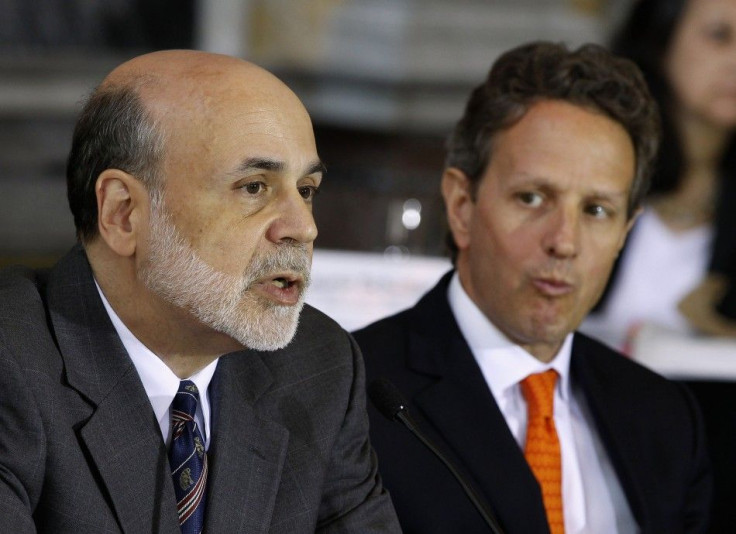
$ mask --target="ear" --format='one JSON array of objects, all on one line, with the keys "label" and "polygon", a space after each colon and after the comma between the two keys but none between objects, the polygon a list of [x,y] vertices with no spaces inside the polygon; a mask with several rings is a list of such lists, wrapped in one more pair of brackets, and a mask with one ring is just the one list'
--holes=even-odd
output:
[{"label": "ear", "polygon": [[458,168],[450,167],[444,170],[441,183],[442,194],[444,199],[449,227],[457,247],[461,250],[468,247],[470,240],[470,227],[475,204],[471,190],[472,185],[466,174]]},{"label": "ear", "polygon": [[118,169],[107,169],[99,175],[95,187],[98,211],[98,228],[100,236],[112,250],[121,256],[130,256],[134,254],[148,213],[149,194],[144,185],[135,177]]}]

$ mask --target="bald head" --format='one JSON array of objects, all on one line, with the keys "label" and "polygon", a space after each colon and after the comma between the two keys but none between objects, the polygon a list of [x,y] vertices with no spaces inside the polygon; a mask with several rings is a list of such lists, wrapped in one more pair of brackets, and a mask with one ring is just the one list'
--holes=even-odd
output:
[{"label": "bald head", "polygon": [[277,99],[298,100],[291,90],[271,73],[256,65],[241,59],[223,55],[191,50],[168,50],[150,53],[132,59],[119,66],[108,75],[100,86],[101,91],[110,88],[128,86],[139,92],[146,101],[150,100],[152,104],[169,105],[196,105],[202,102],[192,101],[192,97],[213,99],[224,94],[226,90],[237,86],[241,92],[240,97],[262,98],[269,96]]},{"label": "bald head", "polygon": [[274,75],[252,63],[228,56],[189,50],[169,50],[146,54],[127,61],[112,71],[92,94],[77,123],[67,168],[68,196],[78,235],[86,243],[97,235],[97,200],[95,196],[95,181],[105,169],[116,168],[132,174],[152,191],[161,186],[163,176],[162,167],[167,157],[177,154],[206,150],[209,140],[218,135],[220,124],[231,119],[233,113],[251,114],[252,120],[272,120],[274,114],[295,118],[299,124],[308,124],[311,131],[308,114],[295,94]]},{"label": "bald head", "polygon": [[274,76],[256,65],[242,59],[230,56],[194,50],[162,50],[135,57],[120,65],[110,72],[101,85],[101,88],[108,84],[121,83],[147,75],[155,76],[164,79],[168,76],[172,78],[183,77],[195,77],[201,75],[221,74],[224,70],[237,69],[243,69],[253,72],[257,72],[266,77],[278,81]]}]

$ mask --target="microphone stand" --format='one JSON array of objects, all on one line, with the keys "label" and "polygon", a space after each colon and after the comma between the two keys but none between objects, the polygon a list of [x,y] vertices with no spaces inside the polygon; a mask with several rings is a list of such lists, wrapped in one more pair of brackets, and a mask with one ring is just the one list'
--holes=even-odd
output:
[{"label": "microphone stand", "polygon": [[387,419],[401,423],[444,464],[461,486],[467,496],[481,515],[493,534],[505,534],[493,513],[485,502],[481,499],[456,468],[419,428],[409,415],[404,398],[396,387],[386,379],[380,378],[373,381],[368,388],[368,394],[374,405]]}]

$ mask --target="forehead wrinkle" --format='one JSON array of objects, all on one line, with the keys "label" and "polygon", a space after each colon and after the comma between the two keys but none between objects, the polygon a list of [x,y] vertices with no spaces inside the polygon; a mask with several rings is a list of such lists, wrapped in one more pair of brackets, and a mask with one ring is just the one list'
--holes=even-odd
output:
[{"label": "forehead wrinkle", "polygon": [[241,83],[219,85],[195,78],[189,79],[185,78],[174,80],[163,80],[146,88],[143,94],[152,109],[161,115],[174,120],[180,119],[184,124],[188,124],[193,120],[199,120],[203,126],[218,126],[224,121],[241,120],[244,126],[252,125],[258,128],[288,120],[285,108],[290,105],[277,94],[266,93],[262,88]]},{"label": "forehead wrinkle", "polygon": [[[306,122],[295,116],[285,114],[276,106],[254,110],[245,110],[235,105],[229,107],[225,103],[206,109],[202,109],[197,118],[199,122],[198,135],[204,139],[210,139],[224,128],[229,129],[231,125],[237,125],[235,132],[239,131],[243,135],[253,135],[273,138],[279,140],[292,140],[301,141],[307,128],[311,136],[311,122]],[[185,124],[189,123],[183,118]]]}]

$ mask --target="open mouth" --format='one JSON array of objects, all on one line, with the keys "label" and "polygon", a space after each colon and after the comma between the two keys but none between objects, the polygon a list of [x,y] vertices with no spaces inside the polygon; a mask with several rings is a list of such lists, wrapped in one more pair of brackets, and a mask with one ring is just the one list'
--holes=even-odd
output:
[{"label": "open mouth", "polygon": [[272,279],[271,283],[279,289],[288,289],[298,284],[297,280],[293,279],[288,279],[284,277],[280,277]]},{"label": "open mouth", "polygon": [[270,278],[263,279],[254,286],[262,293],[278,303],[288,305],[297,303],[303,291],[304,284],[301,278],[296,275],[283,274]]}]

